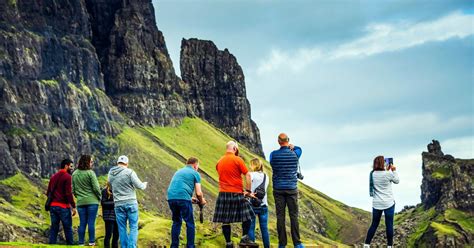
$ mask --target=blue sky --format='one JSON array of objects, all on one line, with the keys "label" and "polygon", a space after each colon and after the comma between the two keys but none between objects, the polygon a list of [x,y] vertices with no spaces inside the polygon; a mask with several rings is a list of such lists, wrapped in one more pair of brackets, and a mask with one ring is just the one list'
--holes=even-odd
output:
[{"label": "blue sky", "polygon": [[178,76],[181,38],[196,38],[214,41],[220,49],[226,48],[237,57],[246,77],[247,95],[252,106],[252,117],[260,128],[264,149],[267,154],[277,147],[276,136],[281,132],[286,132],[294,143],[303,147],[301,166],[306,177],[304,182],[347,204],[369,210],[371,203],[367,188],[368,174],[373,158],[379,154],[395,158],[402,182],[394,187],[398,211],[405,205],[414,205],[420,201],[421,169],[421,153],[433,138],[439,139],[444,151],[457,157],[474,158],[474,3],[470,1],[345,1],[215,1],[153,1],[159,30],[163,33]]}]

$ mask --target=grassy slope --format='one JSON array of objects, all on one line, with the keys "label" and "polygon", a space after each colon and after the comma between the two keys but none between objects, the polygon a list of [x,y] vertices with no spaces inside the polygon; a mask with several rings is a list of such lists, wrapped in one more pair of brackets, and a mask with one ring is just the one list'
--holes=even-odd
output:
[{"label": "grassy slope", "polygon": [[[139,239],[140,244],[148,246],[152,244],[160,245],[169,244],[170,226],[170,215],[166,201],[166,189],[170,180],[176,169],[182,166],[186,157],[193,156],[198,157],[201,161],[201,174],[203,178],[204,193],[210,204],[205,209],[205,224],[197,223],[197,232],[196,243],[204,247],[215,246],[222,246],[224,241],[220,231],[220,226],[210,222],[217,193],[217,174],[215,170],[215,164],[224,152],[224,145],[231,138],[202,120],[186,118],[179,127],[132,128],[124,127],[123,132],[115,139],[120,145],[120,153],[129,155],[130,161],[130,167],[137,171],[141,178],[150,183],[146,192],[139,192],[139,200],[141,207]],[[302,214],[311,214],[316,209],[322,216],[326,237],[315,233],[307,224],[308,220],[302,218],[300,227],[303,239],[307,244],[319,244],[345,246],[340,243],[332,240],[347,241],[348,231],[359,227],[365,222],[356,219],[368,218],[367,213],[360,210],[348,207],[301,183],[300,210]],[[0,213],[0,221],[16,226],[23,227],[30,225],[43,231],[47,229],[49,224],[49,215],[41,209],[45,199],[43,194],[44,188],[38,188],[21,174],[12,178],[1,181],[0,184],[19,192],[10,202],[2,199],[0,205],[1,209],[9,209]],[[269,223],[272,243],[276,243],[276,223],[274,213],[274,204],[270,186],[269,199],[271,219]],[[103,236],[103,222],[99,216],[97,224],[97,236],[99,244]],[[255,156],[242,146],[241,155],[246,163]],[[271,175],[269,164],[265,161],[265,171]],[[78,220],[77,215],[74,219],[74,226],[78,227]],[[238,234],[234,233],[234,241],[238,242]],[[99,181],[104,182],[106,177],[102,176]],[[27,239],[21,239],[17,241],[30,241]],[[183,224],[183,239],[185,233]],[[32,195],[37,196],[30,200]]]}]

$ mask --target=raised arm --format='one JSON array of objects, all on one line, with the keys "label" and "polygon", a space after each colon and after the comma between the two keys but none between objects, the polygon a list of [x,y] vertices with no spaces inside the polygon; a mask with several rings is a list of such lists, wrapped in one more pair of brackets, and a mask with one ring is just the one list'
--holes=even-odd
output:
[{"label": "raised arm", "polygon": [[397,174],[396,168],[393,164],[390,169],[391,169],[390,177],[390,181],[394,183],[394,184],[398,184],[400,180],[399,179],[398,172]]}]

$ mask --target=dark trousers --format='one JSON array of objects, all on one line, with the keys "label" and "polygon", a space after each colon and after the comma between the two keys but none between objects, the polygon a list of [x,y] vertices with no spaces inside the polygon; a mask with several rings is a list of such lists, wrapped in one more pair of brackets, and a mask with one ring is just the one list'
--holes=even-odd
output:
[{"label": "dark trousers", "polygon": [[287,245],[286,227],[285,221],[286,207],[288,207],[291,225],[291,233],[293,244],[296,245],[302,244],[301,243],[299,231],[298,214],[298,190],[276,190],[276,188],[273,192],[275,203],[277,219],[277,229],[278,235],[279,245],[283,246]]},{"label": "dark trousers", "polygon": [[176,247],[180,247],[179,244],[179,238],[181,230],[182,221],[184,220],[186,223],[186,231],[187,243],[186,247],[191,248],[195,247],[194,243],[195,233],[195,225],[194,221],[193,212],[192,202],[187,200],[168,200],[169,206],[172,213],[172,221],[173,221],[171,233],[172,242],[171,245],[172,248]]},{"label": "dark trousers", "polygon": [[[119,235],[117,222],[114,220],[104,220],[105,224],[105,228],[104,247],[107,248],[111,247],[113,248],[117,248],[118,246]],[[110,241],[110,240],[112,239],[112,245]]]},{"label": "dark trousers", "polygon": [[394,231],[393,227],[394,217],[395,203],[393,206],[387,209],[383,210],[378,210],[373,208],[372,217],[372,222],[367,234],[365,242],[365,244],[370,244],[380,222],[381,217],[383,212],[385,216],[387,243],[388,247],[393,245],[393,235]]},{"label": "dark trousers", "polygon": [[62,221],[63,228],[65,235],[67,245],[73,245],[73,238],[72,219],[71,208],[64,208],[52,206],[50,209],[51,226],[50,231],[49,244],[57,244],[57,238],[59,230],[59,225]]}]

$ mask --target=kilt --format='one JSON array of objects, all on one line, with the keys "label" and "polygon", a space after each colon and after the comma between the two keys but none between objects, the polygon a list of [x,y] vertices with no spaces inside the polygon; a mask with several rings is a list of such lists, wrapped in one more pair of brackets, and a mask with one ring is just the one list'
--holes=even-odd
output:
[{"label": "kilt", "polygon": [[250,202],[244,198],[243,194],[227,192],[219,192],[219,194],[216,202],[214,214],[213,218],[213,222],[228,223],[244,222],[252,219],[255,215],[251,206]]}]

